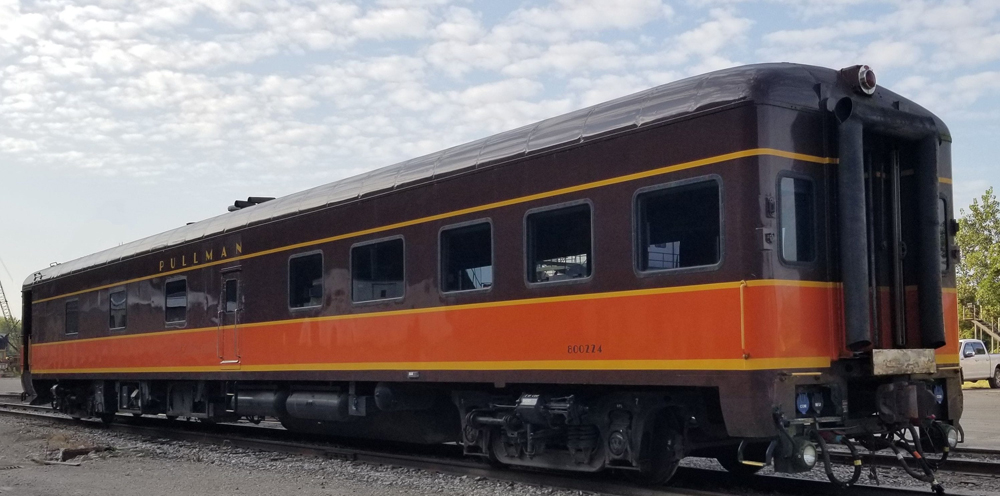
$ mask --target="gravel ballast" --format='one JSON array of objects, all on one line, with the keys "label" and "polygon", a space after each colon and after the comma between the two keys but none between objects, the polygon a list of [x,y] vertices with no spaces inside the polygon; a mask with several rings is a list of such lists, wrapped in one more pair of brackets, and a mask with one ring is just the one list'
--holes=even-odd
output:
[{"label": "gravel ballast", "polygon": [[[144,439],[138,436],[91,428],[55,425],[48,421],[5,416],[0,416],[0,495],[39,496],[101,495],[110,494],[156,496],[234,495],[263,496],[290,494],[297,496],[330,495],[414,495],[465,494],[482,496],[533,495],[569,496],[581,493],[464,476],[456,476],[406,468],[378,466],[355,462],[270,453],[225,446],[215,446],[159,439]],[[60,449],[92,446],[111,447],[109,451],[88,454],[67,461],[81,465],[41,465],[31,460],[53,460]]]},{"label": "gravel ballast", "polygon": [[[123,494],[141,494],[145,496],[258,495],[293,494],[297,496],[328,495],[421,495],[439,494],[485,495],[579,495],[596,493],[561,490],[469,476],[458,476],[409,468],[373,465],[359,462],[266,452],[241,448],[153,438],[81,425],[56,424],[51,421],[0,415],[0,495],[49,496]],[[941,473],[940,477],[946,488],[969,494],[995,494],[999,487],[998,478]],[[894,486],[928,487],[904,475],[900,469],[884,467],[879,470],[881,484]],[[106,450],[64,460],[78,465],[40,465],[43,460],[60,460],[60,450],[72,450],[82,447],[98,447]],[[688,458],[682,464],[686,466],[722,470],[714,460]],[[794,477],[826,480],[821,469]],[[869,484],[867,469],[860,482]],[[738,490],[739,494],[754,494],[753,490]]]}]

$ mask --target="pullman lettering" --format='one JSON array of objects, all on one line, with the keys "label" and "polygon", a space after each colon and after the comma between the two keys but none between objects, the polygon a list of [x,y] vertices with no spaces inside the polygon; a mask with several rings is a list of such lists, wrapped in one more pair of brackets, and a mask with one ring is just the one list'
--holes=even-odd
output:
[{"label": "pullman lettering", "polygon": [[211,249],[197,250],[191,253],[160,260],[158,263],[158,271],[161,272],[168,270],[176,270],[211,262],[224,260],[232,256],[239,256],[243,254],[241,242],[237,242],[229,247],[223,246],[219,249]]}]

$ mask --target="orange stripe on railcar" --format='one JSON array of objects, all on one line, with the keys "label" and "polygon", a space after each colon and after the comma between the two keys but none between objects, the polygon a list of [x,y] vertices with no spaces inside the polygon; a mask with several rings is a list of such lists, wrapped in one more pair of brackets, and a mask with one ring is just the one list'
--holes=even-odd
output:
[{"label": "orange stripe on railcar", "polygon": [[[471,370],[510,369],[588,369],[743,370],[761,368],[823,368],[838,354],[830,323],[814,317],[835,315],[839,289],[833,284],[761,281],[746,288],[745,311],[741,314],[739,282],[681,291],[633,292],[519,302],[439,308],[434,311],[401,311],[372,316],[347,316],[255,324],[241,327],[239,341],[241,370],[392,370],[409,368]],[[191,331],[156,333],[53,343],[35,348],[36,374],[124,371],[186,372],[220,370],[216,328]],[[740,331],[745,318],[749,349],[741,349]]]}]

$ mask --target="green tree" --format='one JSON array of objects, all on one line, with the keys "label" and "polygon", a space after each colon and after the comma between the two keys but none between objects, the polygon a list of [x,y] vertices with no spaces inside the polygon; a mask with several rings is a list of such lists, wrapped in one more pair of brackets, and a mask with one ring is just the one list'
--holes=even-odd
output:
[{"label": "green tree", "polygon": [[983,320],[992,321],[1000,317],[1000,205],[991,186],[979,199],[974,199],[967,212],[963,208],[960,212],[960,226],[955,241],[961,252],[961,258],[957,268],[957,287],[960,304],[964,306],[974,304],[981,307]]}]

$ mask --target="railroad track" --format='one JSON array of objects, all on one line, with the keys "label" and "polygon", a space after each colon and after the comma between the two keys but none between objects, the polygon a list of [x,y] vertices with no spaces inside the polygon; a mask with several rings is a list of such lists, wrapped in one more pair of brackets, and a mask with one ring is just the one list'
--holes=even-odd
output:
[{"label": "railroad track", "polygon": [[[45,407],[0,401],[0,413],[27,416],[56,422],[110,430],[153,438],[229,446],[275,453],[354,461],[372,464],[405,467],[462,476],[479,477],[523,484],[621,496],[708,496],[718,494],[747,494],[748,490],[771,494],[849,495],[860,496],[878,495],[911,496],[931,494],[928,488],[902,488],[857,484],[844,492],[828,482],[780,476],[764,476],[740,477],[718,470],[681,467],[669,487],[655,488],[634,484],[606,474],[584,474],[496,468],[461,456],[461,450],[456,446],[419,447],[398,445],[389,443],[377,443],[377,449],[347,445],[322,444],[284,430],[245,424],[207,424],[154,417],[134,417],[120,414],[114,424],[106,425],[98,421],[73,419]],[[994,464],[990,475],[1000,475],[1000,465]],[[948,494],[969,495],[974,493],[950,490]],[[968,473],[985,474],[984,468]]]},{"label": "railroad track", "polygon": [[[981,475],[1000,477],[1000,463],[993,461],[986,461],[967,458],[968,455],[989,455],[1000,458],[1000,450],[969,449],[969,450],[955,449],[944,463],[940,464],[939,470],[954,473]],[[881,467],[898,466],[899,460],[893,455],[882,453],[862,453],[861,457],[865,465],[875,464]],[[831,458],[840,463],[848,463],[852,459],[845,453],[831,453]]]}]

